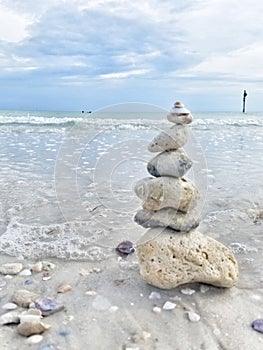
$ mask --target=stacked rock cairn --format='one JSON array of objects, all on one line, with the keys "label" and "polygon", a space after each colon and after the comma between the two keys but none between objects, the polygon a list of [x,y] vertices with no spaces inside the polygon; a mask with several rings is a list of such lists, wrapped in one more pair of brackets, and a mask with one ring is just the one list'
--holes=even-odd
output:
[{"label": "stacked rock cairn", "polygon": [[147,163],[147,170],[152,177],[141,179],[135,184],[134,191],[141,200],[143,209],[138,210],[134,218],[135,222],[148,229],[137,245],[140,273],[144,281],[154,286],[165,289],[174,288],[184,283],[200,282],[222,287],[232,287],[238,279],[238,264],[232,252],[225,246],[219,242],[197,231],[199,219],[194,210],[199,198],[198,191],[194,184],[188,179],[182,176],[192,167],[192,161],[182,148],[188,141],[189,130],[188,126],[192,121],[192,115],[181,102],[176,102],[167,117],[168,121],[174,124],[171,128],[158,134],[148,146],[149,152],[158,152],[158,154]]}]

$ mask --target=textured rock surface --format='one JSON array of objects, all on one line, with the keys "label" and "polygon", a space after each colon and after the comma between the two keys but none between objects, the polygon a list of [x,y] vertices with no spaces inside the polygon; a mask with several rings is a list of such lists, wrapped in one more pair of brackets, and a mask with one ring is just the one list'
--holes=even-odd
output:
[{"label": "textured rock surface", "polygon": [[182,178],[166,177],[161,177],[157,178],[145,178],[138,181],[135,185],[134,190],[136,194],[143,202],[143,208],[150,211],[154,211],[159,210],[163,208],[170,207],[185,212],[192,208],[196,203],[198,196],[198,192],[195,186],[190,180]]},{"label": "textured rock surface", "polygon": [[181,177],[190,169],[192,165],[192,161],[184,151],[180,149],[173,151],[166,151],[159,154],[150,160],[147,165],[147,169],[149,173],[153,176],[157,177],[164,176]]},{"label": "textured rock surface", "polygon": [[31,292],[27,290],[22,289],[14,292],[12,299],[13,302],[22,307],[27,307],[31,304],[29,303],[36,301],[37,298],[39,298],[39,295],[33,292]]},{"label": "textured rock surface", "polygon": [[9,275],[15,275],[19,273],[22,270],[23,266],[21,263],[8,263],[0,266],[0,274]]},{"label": "textured rock surface", "polygon": [[133,220],[140,225],[146,228],[155,227],[169,227],[177,231],[187,232],[193,228],[196,228],[199,224],[199,218],[191,213],[183,213],[176,210],[172,208],[163,208],[163,209],[156,211],[151,212],[143,209],[138,211],[137,212]]},{"label": "textured rock surface", "polygon": [[188,127],[184,125],[174,125],[174,126],[170,128],[166,131],[163,131],[154,138],[150,144],[149,143],[148,150],[151,152],[160,152],[168,150],[173,150],[177,149],[181,147],[187,142],[188,138],[189,130],[188,132]]},{"label": "textured rock surface", "polygon": [[51,328],[51,326],[42,322],[36,322],[32,321],[34,322],[24,322],[19,324],[17,328],[17,330],[19,334],[27,337],[33,335],[37,334],[41,334],[47,330]]},{"label": "textured rock surface", "polygon": [[137,246],[137,250],[141,276],[146,282],[159,288],[168,289],[176,287],[182,284],[193,282],[201,282],[221,287],[232,287],[238,279],[238,265],[232,253],[227,247],[211,238],[200,233],[195,230],[182,234],[181,233],[175,234],[166,228],[160,235],[158,229],[150,229],[141,239]]}]

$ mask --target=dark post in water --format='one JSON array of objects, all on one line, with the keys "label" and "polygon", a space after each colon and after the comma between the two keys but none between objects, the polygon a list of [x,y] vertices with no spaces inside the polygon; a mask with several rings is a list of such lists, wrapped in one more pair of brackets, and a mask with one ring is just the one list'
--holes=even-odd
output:
[{"label": "dark post in water", "polygon": [[243,113],[245,113],[245,106],[247,94],[246,90],[244,90],[243,97]]}]

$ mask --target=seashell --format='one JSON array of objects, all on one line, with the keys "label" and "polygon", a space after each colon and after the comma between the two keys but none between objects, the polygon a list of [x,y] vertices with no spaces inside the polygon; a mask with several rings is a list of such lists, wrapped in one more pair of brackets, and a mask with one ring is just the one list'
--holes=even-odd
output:
[{"label": "seashell", "polygon": [[191,322],[198,322],[200,319],[200,315],[199,315],[196,313],[192,311],[188,311],[190,312],[187,312],[188,318]]},{"label": "seashell", "polygon": [[16,311],[13,311],[6,313],[0,316],[0,325],[13,324],[18,324],[20,321],[19,317],[19,313]]},{"label": "seashell", "polygon": [[156,307],[153,307],[152,311],[157,314],[159,314],[163,311],[162,310],[160,307],[154,306]]},{"label": "seashell", "polygon": [[127,240],[120,243],[118,245],[115,249],[121,256],[126,256],[135,252],[135,250],[134,246],[132,242]]},{"label": "seashell", "polygon": [[163,304],[163,309],[168,311],[173,310],[176,306],[176,304],[169,301],[166,301],[164,305]]},{"label": "seashell", "polygon": [[251,326],[254,330],[258,332],[263,333],[263,319],[257,319],[253,321],[251,325]]},{"label": "seashell", "polygon": [[64,293],[69,291],[73,288],[68,284],[62,284],[58,287],[57,292],[58,293]]},{"label": "seashell", "polygon": [[39,298],[39,295],[33,292],[31,292],[27,290],[21,289],[22,290],[18,290],[13,294],[12,301],[18,305],[22,307],[28,307],[30,303],[34,301],[38,298]]},{"label": "seashell", "polygon": [[42,322],[23,322],[18,325],[17,330],[19,334],[27,337],[33,335],[37,334],[41,334],[47,330],[51,328],[51,326]]},{"label": "seashell", "polygon": [[37,309],[41,310],[43,316],[48,316],[64,309],[64,305],[60,305],[50,298],[42,298],[44,299],[39,299],[35,301],[35,305]]},{"label": "seashell", "polygon": [[191,295],[195,293],[196,291],[190,288],[184,288],[186,289],[181,289],[181,293],[185,295]]}]

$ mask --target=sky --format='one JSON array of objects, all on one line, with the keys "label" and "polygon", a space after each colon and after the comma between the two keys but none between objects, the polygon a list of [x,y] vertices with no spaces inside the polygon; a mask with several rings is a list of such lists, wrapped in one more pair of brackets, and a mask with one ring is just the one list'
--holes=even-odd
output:
[{"label": "sky", "polygon": [[0,0],[0,109],[49,110],[96,110],[114,104],[129,102],[138,102],[157,105],[168,110],[178,99],[193,111],[241,111],[243,90],[247,90],[247,111],[263,111],[263,27],[262,23],[263,1],[256,0],[116,0]]}]

